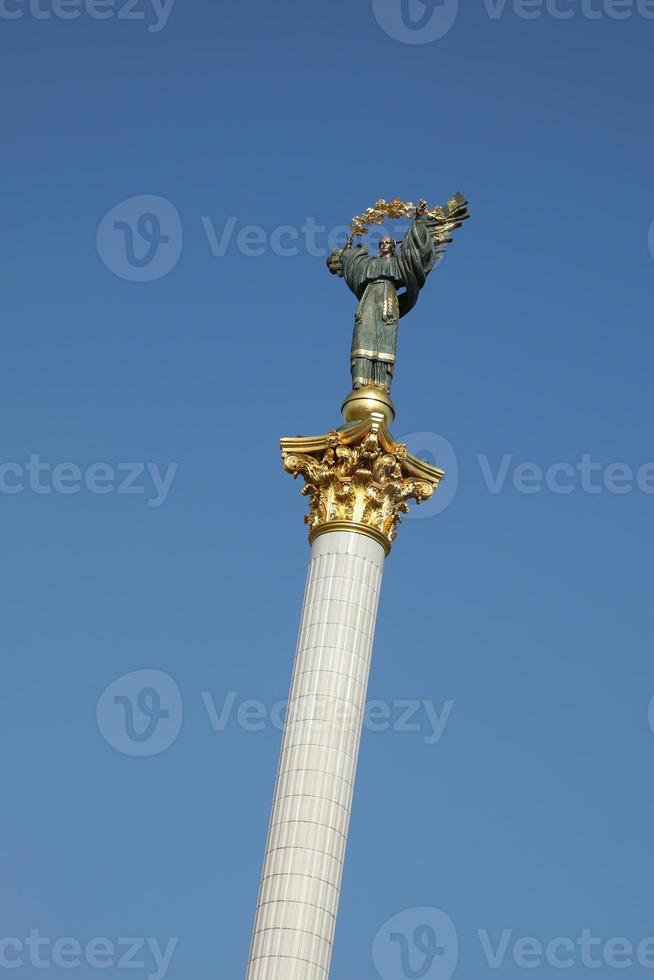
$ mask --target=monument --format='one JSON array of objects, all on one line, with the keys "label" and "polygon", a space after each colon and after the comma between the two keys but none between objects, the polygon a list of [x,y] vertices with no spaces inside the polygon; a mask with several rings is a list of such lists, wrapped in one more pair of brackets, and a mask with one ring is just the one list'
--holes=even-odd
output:
[{"label": "monument", "polygon": [[[432,496],[444,474],[442,470],[414,456],[389,431],[396,414],[391,395],[400,320],[415,307],[428,276],[441,257],[454,232],[469,217],[466,200],[458,194],[444,207],[381,200],[353,221],[345,248],[334,251],[326,263],[331,273],[343,278],[358,300],[350,357],[352,388],[342,406],[343,424],[323,435],[280,440],[285,471],[304,480],[302,493],[309,497],[308,527],[311,551],[290,692],[247,971],[247,980],[326,980],[329,974],[383,567],[410,499],[418,504]],[[402,242],[386,235],[380,239],[379,256],[370,256],[366,246],[354,243],[373,224],[383,224],[387,218],[411,220]]]}]

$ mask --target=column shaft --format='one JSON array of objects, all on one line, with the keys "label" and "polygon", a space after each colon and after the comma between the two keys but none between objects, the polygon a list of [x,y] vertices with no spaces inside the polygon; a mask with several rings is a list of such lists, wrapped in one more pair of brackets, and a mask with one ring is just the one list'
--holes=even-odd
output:
[{"label": "column shaft", "polygon": [[367,687],[385,551],[377,541],[359,533],[340,530],[321,534],[313,543],[301,619],[287,718],[284,732],[246,980],[326,980],[329,972]]}]

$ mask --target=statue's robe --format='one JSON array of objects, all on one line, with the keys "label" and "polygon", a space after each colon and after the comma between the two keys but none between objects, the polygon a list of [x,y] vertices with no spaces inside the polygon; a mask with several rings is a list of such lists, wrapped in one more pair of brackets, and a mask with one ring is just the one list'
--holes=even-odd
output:
[{"label": "statue's robe", "polygon": [[351,353],[353,387],[372,385],[390,391],[395,363],[399,320],[415,306],[419,293],[436,261],[435,243],[425,222],[418,217],[412,224],[395,255],[369,257],[367,248],[361,245],[347,248],[342,252],[342,265],[343,275],[349,287],[359,300],[359,306],[356,314]]}]

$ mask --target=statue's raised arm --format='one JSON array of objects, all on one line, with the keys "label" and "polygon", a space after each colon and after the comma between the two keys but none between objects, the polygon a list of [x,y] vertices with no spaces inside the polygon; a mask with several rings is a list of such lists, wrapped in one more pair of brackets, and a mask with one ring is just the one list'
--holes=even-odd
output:
[{"label": "statue's raised arm", "polygon": [[[400,318],[413,309],[430,272],[441,258],[446,244],[452,240],[452,232],[468,218],[467,201],[458,193],[445,208],[437,207],[430,211],[422,200],[416,206],[395,200],[388,203],[380,201],[363,215],[353,219],[352,233],[345,248],[332,252],[326,264],[333,274],[342,276],[358,300],[350,359],[353,388],[372,387],[390,393],[396,356],[398,326]],[[378,256],[370,256],[366,246],[352,244],[355,236],[365,234],[368,224],[381,223],[387,217],[413,217],[412,223],[399,246],[391,236],[381,237]]]}]

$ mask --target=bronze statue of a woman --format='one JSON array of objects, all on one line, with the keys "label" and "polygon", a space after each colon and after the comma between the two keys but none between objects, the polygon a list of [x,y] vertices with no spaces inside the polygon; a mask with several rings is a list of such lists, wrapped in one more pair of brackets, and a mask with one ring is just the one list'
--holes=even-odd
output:
[{"label": "bronze statue of a woman", "polygon": [[[417,207],[395,200],[388,205],[381,200],[363,216],[354,219],[352,234],[345,247],[330,254],[327,264],[332,273],[342,277],[359,301],[350,356],[353,388],[372,387],[390,393],[395,363],[399,320],[414,307],[428,275],[442,256],[444,245],[451,240],[451,232],[468,217],[467,203],[461,195],[456,195],[445,208],[427,209],[426,202],[421,200]],[[380,223],[386,215],[406,217],[409,209],[413,210],[413,221],[400,245],[390,236],[381,237],[378,256],[370,256],[365,246],[351,244],[355,235],[365,233],[365,223]]]}]

